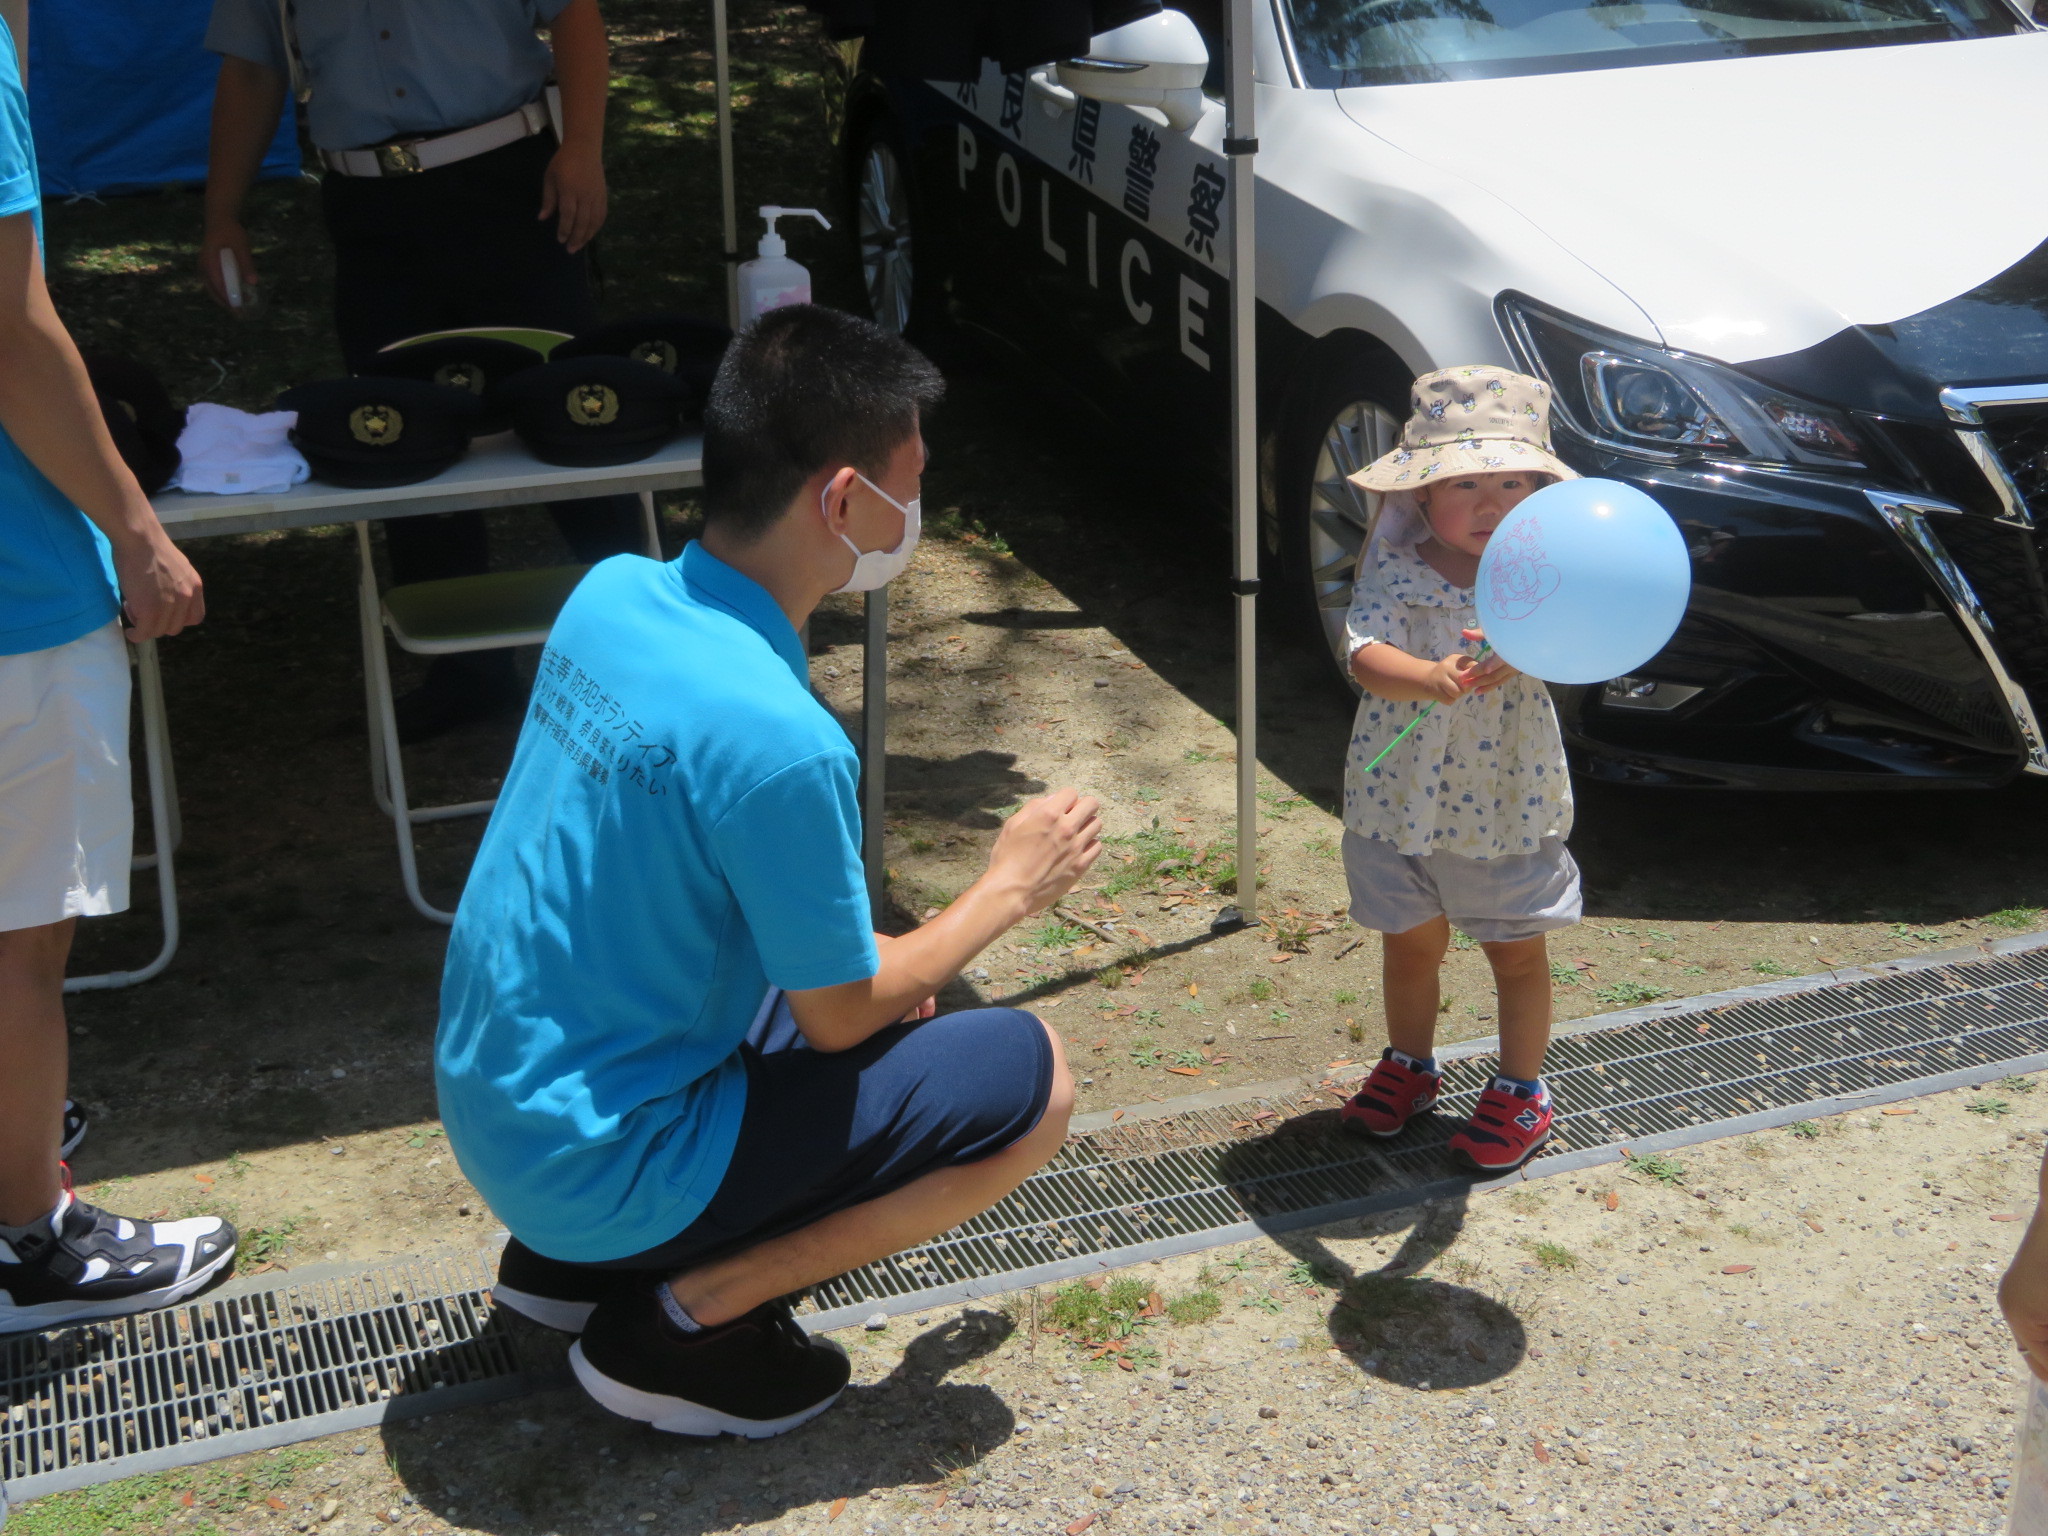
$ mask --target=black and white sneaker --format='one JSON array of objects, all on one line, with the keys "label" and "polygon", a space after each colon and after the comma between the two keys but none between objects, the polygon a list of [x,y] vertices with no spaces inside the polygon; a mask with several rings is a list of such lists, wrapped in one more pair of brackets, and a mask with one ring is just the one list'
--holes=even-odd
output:
[{"label": "black and white sneaker", "polygon": [[67,1098],[64,1106],[59,1161],[68,1161],[87,1133],[90,1123],[86,1108]]},{"label": "black and white sneaker", "polygon": [[174,1304],[204,1288],[232,1264],[238,1239],[232,1226],[214,1216],[155,1222],[118,1217],[80,1201],[67,1190],[59,1210],[49,1222],[0,1234],[0,1334],[46,1328],[136,1313]]},{"label": "black and white sneaker", "polygon": [[614,1413],[670,1433],[706,1437],[729,1433],[749,1438],[767,1438],[795,1428],[830,1408],[850,1378],[850,1361],[836,1342],[806,1335],[783,1302],[771,1302],[724,1324],[684,1336],[667,1323],[650,1286],[633,1296],[599,1304],[569,1356],[579,1383],[599,1404]]},{"label": "black and white sneaker", "polygon": [[607,1269],[552,1260],[535,1252],[515,1238],[509,1238],[500,1256],[497,1282],[493,1291],[493,1302],[550,1329],[580,1335],[596,1305],[604,1301],[647,1292],[663,1277],[660,1271]]}]

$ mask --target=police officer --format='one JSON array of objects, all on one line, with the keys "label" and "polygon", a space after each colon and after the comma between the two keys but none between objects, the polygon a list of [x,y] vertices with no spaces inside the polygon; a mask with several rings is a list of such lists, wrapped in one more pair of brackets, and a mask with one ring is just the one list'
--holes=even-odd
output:
[{"label": "police officer", "polygon": [[[335,254],[335,319],[349,370],[361,372],[377,349],[404,337],[453,327],[518,325],[581,333],[597,321],[586,251],[606,219],[607,191],[602,155],[609,47],[595,0],[215,0],[206,45],[224,57],[214,102],[200,267],[217,300],[228,302],[221,253],[231,252],[246,290],[261,282],[240,213],[290,89],[306,104],[311,137],[324,165],[322,207]],[[398,704],[400,736],[411,742],[518,701],[509,651],[437,659],[424,685]],[[394,580],[401,583],[480,572],[488,559],[480,513],[391,519],[385,529]],[[590,562],[640,545],[641,526],[635,497],[605,497],[551,508],[577,559]],[[549,76],[559,87],[559,131],[551,118]]]}]

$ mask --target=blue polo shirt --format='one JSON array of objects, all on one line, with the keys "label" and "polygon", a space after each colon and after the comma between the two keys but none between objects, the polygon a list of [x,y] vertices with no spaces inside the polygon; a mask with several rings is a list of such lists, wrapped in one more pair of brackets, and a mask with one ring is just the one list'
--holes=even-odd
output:
[{"label": "blue polo shirt", "polygon": [[[67,644],[112,621],[119,610],[110,551],[104,536],[27,458],[4,430],[0,430],[0,655],[22,654]],[[42,233],[40,193],[27,104],[19,77],[13,40],[4,22],[0,22],[0,218],[28,215],[40,250]]]},{"label": "blue polo shirt", "polygon": [[732,1154],[747,1093],[738,1048],[770,988],[809,989],[866,979],[879,969],[859,851],[857,758],[844,732],[810,691],[805,654],[786,617],[762,587],[693,543],[670,565],[622,554],[597,566],[574,591],[552,632],[509,772],[462,896],[446,960],[436,1052],[440,1111],[459,1165],[513,1233],[541,1254],[574,1262],[623,1258],[667,1242],[692,1222],[716,1190]]},{"label": "blue polo shirt", "polygon": [[[307,105],[309,135],[320,150],[341,150],[437,134],[492,120],[537,99],[553,70],[553,52],[535,31],[554,22],[568,0],[293,0],[291,8],[301,61],[312,93]],[[278,0],[214,0],[204,46],[288,76],[289,64]]]}]

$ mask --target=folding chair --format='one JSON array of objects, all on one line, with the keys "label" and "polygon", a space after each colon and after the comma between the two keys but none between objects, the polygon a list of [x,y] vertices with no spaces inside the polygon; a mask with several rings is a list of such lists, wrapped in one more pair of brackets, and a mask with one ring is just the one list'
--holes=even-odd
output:
[{"label": "folding chair", "polygon": [[[432,905],[421,893],[412,828],[423,823],[488,814],[496,798],[416,808],[409,801],[396,721],[384,631],[403,651],[432,656],[544,644],[565,600],[590,567],[577,564],[400,585],[379,594],[367,522],[357,522],[359,623],[364,660],[372,784],[378,807],[394,821],[403,885],[413,907],[430,920],[450,925],[455,913]],[[641,499],[649,556],[660,559],[659,531],[651,493],[642,492]]]},{"label": "folding chair", "polygon": [[173,855],[183,835],[156,644],[148,641],[129,648],[137,679],[147,779],[150,795],[154,852],[131,857],[132,871],[156,870],[163,938],[157,957],[140,969],[66,978],[63,989],[66,993],[125,988],[154,978],[168,966],[178,947],[180,931]]}]

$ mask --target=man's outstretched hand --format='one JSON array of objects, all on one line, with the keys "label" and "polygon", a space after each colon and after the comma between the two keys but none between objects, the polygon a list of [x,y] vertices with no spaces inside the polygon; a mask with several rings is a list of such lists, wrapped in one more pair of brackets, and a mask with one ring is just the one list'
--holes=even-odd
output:
[{"label": "man's outstretched hand", "polygon": [[998,837],[989,863],[989,878],[1020,893],[1028,915],[1042,912],[1068,892],[1094,864],[1102,852],[1099,801],[1064,787],[1025,804],[1008,819]]}]

